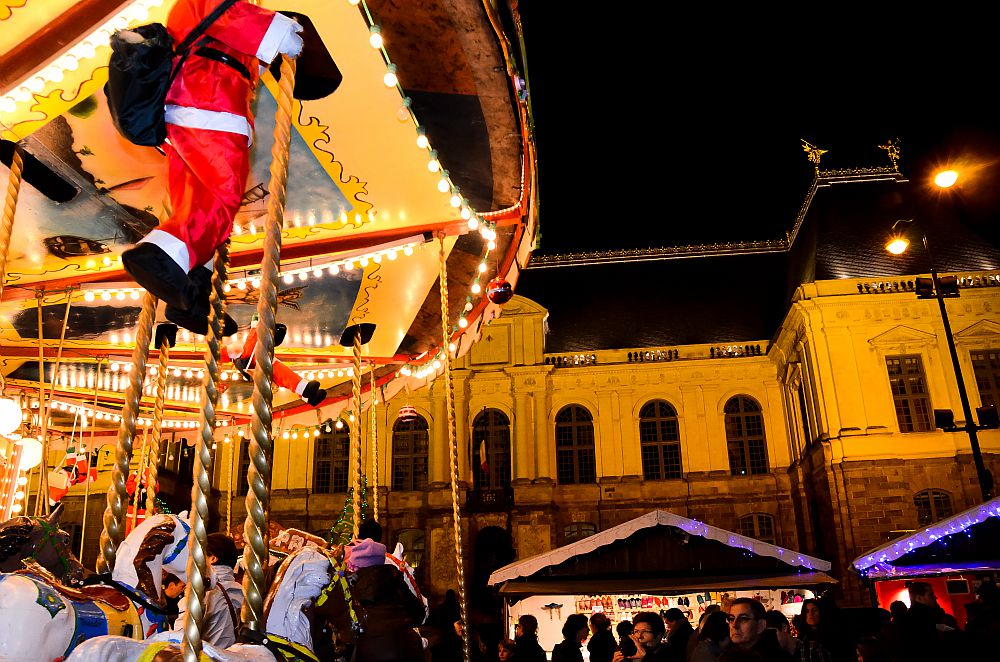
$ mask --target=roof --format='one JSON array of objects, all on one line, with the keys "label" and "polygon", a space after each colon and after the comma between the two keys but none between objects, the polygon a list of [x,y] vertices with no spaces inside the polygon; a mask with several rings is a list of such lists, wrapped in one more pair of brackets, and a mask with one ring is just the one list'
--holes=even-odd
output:
[{"label": "roof", "polygon": [[[585,575],[589,582],[608,580],[619,582],[623,579],[637,581],[647,589],[658,586],[665,590],[680,586],[716,584],[732,588],[735,584],[751,580],[759,583],[762,577],[776,578],[807,574],[818,583],[826,583],[824,572],[831,568],[830,562],[732,532],[662,510],[656,510],[567,545],[500,568],[491,574],[488,583],[494,585],[509,581],[526,581],[552,586]],[[661,568],[650,567],[642,552],[644,546],[653,547],[655,542],[667,541],[652,555]],[[600,570],[592,573],[587,567],[587,560],[596,560]],[[608,553],[623,552],[630,558],[609,559]],[[726,552],[724,557],[716,558],[709,550]],[[707,545],[695,545],[696,541],[709,541]]]},{"label": "roof", "polygon": [[869,578],[889,578],[934,575],[974,570],[1000,570],[1000,498],[995,498],[869,551],[855,559],[851,564],[854,569]]}]

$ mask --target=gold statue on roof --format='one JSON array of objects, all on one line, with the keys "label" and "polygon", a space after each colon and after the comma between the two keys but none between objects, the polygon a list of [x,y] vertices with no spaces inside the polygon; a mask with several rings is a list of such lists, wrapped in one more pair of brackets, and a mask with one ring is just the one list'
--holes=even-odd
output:
[{"label": "gold statue on roof", "polygon": [[809,162],[813,163],[817,174],[819,173],[820,162],[822,155],[828,152],[828,150],[821,149],[810,143],[804,139],[800,139],[803,149],[807,153]]},{"label": "gold statue on roof", "polygon": [[897,138],[893,139],[889,139],[885,145],[879,145],[879,148],[886,151],[889,158],[892,164],[894,171],[899,172],[898,163],[900,158],[901,148],[900,140]]}]

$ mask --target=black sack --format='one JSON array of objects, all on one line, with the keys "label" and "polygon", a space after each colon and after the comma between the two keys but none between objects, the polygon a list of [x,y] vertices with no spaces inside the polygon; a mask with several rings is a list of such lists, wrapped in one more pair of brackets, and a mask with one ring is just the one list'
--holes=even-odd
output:
[{"label": "black sack", "polygon": [[104,89],[113,123],[120,134],[134,144],[153,147],[161,145],[166,140],[165,101],[171,83],[174,52],[172,39],[163,24],[153,23],[134,28],[131,32],[140,34],[144,39],[137,44],[122,38],[121,33],[115,33],[111,38],[112,54],[109,63],[108,80]]}]

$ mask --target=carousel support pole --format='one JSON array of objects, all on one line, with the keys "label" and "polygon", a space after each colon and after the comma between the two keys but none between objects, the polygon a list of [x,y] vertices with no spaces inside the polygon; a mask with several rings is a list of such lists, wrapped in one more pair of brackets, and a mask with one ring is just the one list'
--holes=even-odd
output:
[{"label": "carousel support pole", "polygon": [[158,461],[162,436],[162,423],[170,349],[176,342],[177,326],[172,324],[159,324],[156,329],[155,342],[159,349],[156,390],[152,426],[152,433],[149,453],[153,459],[148,463],[149,471],[147,482],[146,516],[150,517],[156,510],[156,488],[158,480]]},{"label": "carousel support pole", "polygon": [[355,417],[355,423],[351,427],[351,433],[352,441],[351,448],[354,460],[352,504],[353,514],[353,532],[352,539],[358,539],[361,519],[361,476],[363,469],[361,444],[363,439],[362,428],[361,371],[361,338],[360,331],[355,331],[353,342],[353,349],[354,363],[352,377],[352,407]]},{"label": "carousel support pole", "polygon": [[[39,385],[39,411],[40,433],[43,448],[39,487],[39,496],[48,495],[48,459],[49,447],[47,434],[49,413],[48,399],[45,395],[46,390],[44,371],[44,350],[43,305],[44,291],[36,291],[36,299],[38,315]],[[56,360],[53,367],[52,385],[50,392],[54,393],[58,369],[65,340],[65,335],[72,298],[72,292],[68,291]],[[48,498],[36,498],[35,511],[36,516],[49,515],[50,511]]]},{"label": "carousel support pole", "polygon": [[372,517],[375,522],[378,522],[379,516],[379,476],[377,428],[377,406],[375,368],[373,363],[370,373],[370,389],[371,393],[370,416],[372,465],[372,469],[374,493]]},{"label": "carousel support pole", "polygon": [[197,440],[192,492],[190,551],[186,569],[189,589],[185,591],[187,603],[182,649],[184,662],[198,662],[202,649],[202,632],[207,605],[207,595],[210,579],[207,549],[207,525],[210,515],[208,502],[211,491],[212,459],[211,451],[216,425],[216,409],[219,391],[221,348],[225,303],[223,289],[227,276],[229,246],[227,241],[217,248],[211,286],[208,328],[204,358],[206,369],[201,391],[201,433]]},{"label": "carousel support pole", "polygon": [[22,179],[23,165],[23,159],[20,146],[15,144],[5,198],[5,204],[2,217],[0,221],[0,297],[2,297],[11,235]]},{"label": "carousel support pole", "polygon": [[267,593],[269,495],[271,482],[271,464],[273,453],[272,424],[274,334],[277,306],[277,290],[284,208],[286,193],[295,71],[295,61],[282,55],[281,71],[270,173],[268,211],[257,311],[259,320],[255,359],[253,405],[249,451],[251,462],[248,473],[249,490],[246,500],[247,515],[244,527],[244,566],[246,570],[243,583],[245,598],[242,619],[248,629],[262,633],[265,627],[264,600]]},{"label": "carousel support pole", "polygon": [[440,245],[439,257],[440,267],[439,281],[441,306],[442,346],[445,382],[446,404],[448,419],[448,431],[451,488],[454,528],[455,558],[456,565],[461,619],[466,625],[463,631],[463,658],[466,662],[470,661],[470,643],[468,626],[466,589],[464,573],[464,564],[458,486],[458,450],[456,437],[454,391],[451,369],[451,352],[449,345],[451,332],[448,297],[447,266],[444,232],[438,235]]},{"label": "carousel support pole", "polygon": [[226,480],[226,534],[232,537],[232,473],[235,454],[235,450],[239,445],[238,438],[230,441],[229,447]]},{"label": "carousel support pole", "polygon": [[[80,550],[78,556],[78,560],[83,564],[84,552],[84,546],[86,538],[87,511],[89,499],[90,485],[89,475],[85,482],[85,495],[83,505],[83,514],[81,528],[81,535]],[[95,385],[93,406],[96,411],[99,400],[100,378],[100,369],[102,364],[109,359],[102,357],[96,365],[95,374]],[[96,425],[91,426],[90,444],[87,448],[88,456],[88,472],[90,467],[89,460],[98,449],[94,449],[96,430]],[[99,460],[99,451],[94,462],[95,468]],[[81,429],[81,447],[82,445],[83,433]]]},{"label": "carousel support pole", "polygon": [[143,297],[135,338],[135,344],[132,355],[132,369],[129,373],[129,383],[126,389],[116,449],[115,462],[112,468],[111,483],[107,495],[107,505],[103,518],[104,527],[100,539],[100,554],[97,561],[97,572],[110,572],[114,567],[118,547],[124,538],[125,506],[128,501],[126,483],[133,452],[133,443],[136,432],[136,418],[142,396],[143,384],[157,301],[156,297],[147,292]]}]

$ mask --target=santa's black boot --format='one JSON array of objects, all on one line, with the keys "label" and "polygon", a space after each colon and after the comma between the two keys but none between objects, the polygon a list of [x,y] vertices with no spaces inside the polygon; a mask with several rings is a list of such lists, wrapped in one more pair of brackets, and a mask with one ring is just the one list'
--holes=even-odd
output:
[{"label": "santa's black boot", "polygon": [[314,380],[307,383],[303,390],[301,396],[310,406],[317,407],[326,399],[327,393],[325,389],[320,388],[320,383]]},{"label": "santa's black boot", "polygon": [[[208,319],[210,308],[210,302],[212,271],[203,266],[198,266],[188,274],[191,281],[196,286],[196,295],[191,306],[187,310],[168,305],[165,311],[166,319],[196,334],[207,335],[208,331]],[[229,315],[225,313],[222,336],[227,337],[233,335],[238,329],[238,325]]]},{"label": "santa's black boot", "polygon": [[188,275],[165,251],[155,244],[147,242],[143,242],[123,252],[121,257],[124,268],[139,285],[171,307],[183,311],[190,309],[195,303],[199,289]]}]

